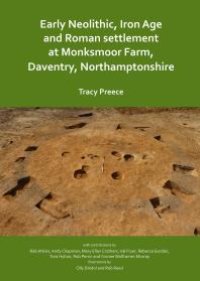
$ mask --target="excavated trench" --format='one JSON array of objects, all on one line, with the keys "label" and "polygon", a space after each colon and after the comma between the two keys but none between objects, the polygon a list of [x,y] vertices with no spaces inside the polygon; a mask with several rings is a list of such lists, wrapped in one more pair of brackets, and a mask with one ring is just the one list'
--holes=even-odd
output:
[{"label": "excavated trench", "polygon": [[199,235],[200,223],[200,181],[199,177],[200,169],[200,112],[193,110],[176,110],[156,112],[130,112],[130,110],[98,109],[5,109],[0,111],[0,131],[0,235]]}]

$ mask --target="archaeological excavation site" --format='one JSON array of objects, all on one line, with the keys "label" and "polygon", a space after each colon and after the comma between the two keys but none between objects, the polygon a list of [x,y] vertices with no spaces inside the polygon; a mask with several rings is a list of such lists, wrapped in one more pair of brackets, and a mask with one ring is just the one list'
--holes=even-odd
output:
[{"label": "archaeological excavation site", "polygon": [[200,109],[192,108],[86,108],[57,109],[35,108],[24,109],[16,108],[0,109],[0,236],[7,236],[118,236],[200,236]]}]

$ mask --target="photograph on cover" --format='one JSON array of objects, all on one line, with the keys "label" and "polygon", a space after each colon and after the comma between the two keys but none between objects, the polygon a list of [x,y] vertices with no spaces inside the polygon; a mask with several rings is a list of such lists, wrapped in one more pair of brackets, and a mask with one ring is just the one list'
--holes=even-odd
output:
[{"label": "photograph on cover", "polygon": [[191,236],[200,234],[200,135],[200,109],[196,108],[59,108],[50,108],[6,108],[0,109],[0,236],[7,236],[17,235],[44,236],[159,236]]}]

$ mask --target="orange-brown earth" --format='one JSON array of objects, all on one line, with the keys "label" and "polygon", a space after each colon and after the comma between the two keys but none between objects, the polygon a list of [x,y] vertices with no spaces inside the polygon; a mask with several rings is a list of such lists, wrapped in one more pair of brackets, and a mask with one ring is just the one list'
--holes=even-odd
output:
[{"label": "orange-brown earth", "polygon": [[164,110],[128,109],[25,109],[0,109],[0,235],[200,235],[200,110]]}]

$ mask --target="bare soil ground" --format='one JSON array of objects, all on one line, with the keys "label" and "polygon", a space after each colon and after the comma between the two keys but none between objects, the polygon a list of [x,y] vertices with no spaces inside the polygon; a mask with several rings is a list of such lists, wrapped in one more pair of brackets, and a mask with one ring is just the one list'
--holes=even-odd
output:
[{"label": "bare soil ground", "polygon": [[14,109],[0,109],[0,235],[154,235],[200,235],[200,109],[150,109],[146,108],[94,109]]}]

